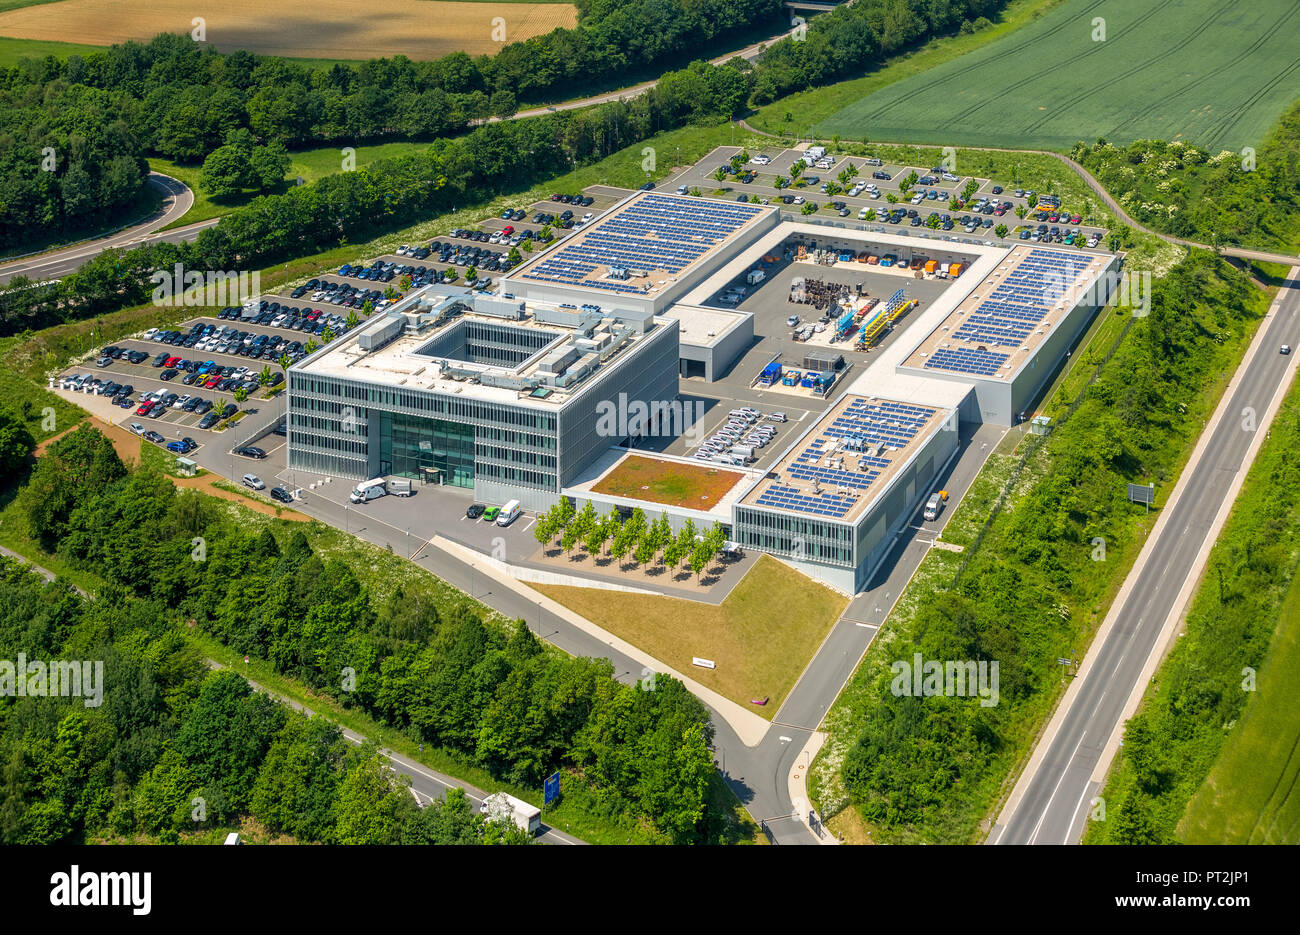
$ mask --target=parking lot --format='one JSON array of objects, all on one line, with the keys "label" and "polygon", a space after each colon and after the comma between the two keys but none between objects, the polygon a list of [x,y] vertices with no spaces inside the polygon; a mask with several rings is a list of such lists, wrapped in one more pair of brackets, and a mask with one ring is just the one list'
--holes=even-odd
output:
[{"label": "parking lot", "polygon": [[[751,162],[719,181],[713,175],[742,149],[725,145],[712,151],[708,156],[657,186],[661,190],[698,189],[702,195],[721,198],[758,197],[764,202],[779,205],[799,219],[830,220],[869,229],[981,243],[1050,242],[1064,243],[1072,230],[1085,239],[1104,239],[1105,228],[1088,223],[1084,217],[1073,223],[1074,214],[1051,221],[1036,219],[1028,205],[1032,191],[1008,189],[992,180],[945,173],[942,169],[887,163],[873,164],[863,157],[828,154],[828,162],[806,168],[798,179],[791,180],[792,166],[805,155],[801,150],[765,150],[751,153]],[[851,196],[847,191],[831,195],[820,190],[828,183],[839,184],[839,175],[851,166],[856,172],[845,188],[864,182],[876,187]],[[949,209],[948,200],[961,194],[972,179],[977,184],[969,202],[961,209]],[[903,210],[905,216],[890,224],[878,212]],[[907,193],[901,192],[901,183],[913,173],[918,177]],[[818,211],[805,217],[801,212],[804,204],[817,203]],[[1008,227],[1007,237],[998,239],[993,232],[1000,223]],[[930,214],[936,215],[938,229],[925,226]],[[970,230],[961,219],[979,220],[979,227]],[[860,217],[865,208],[876,213],[869,220]],[[1015,212],[1019,206],[1027,211],[1023,221]],[[1034,238],[1043,223],[1047,231]],[[1056,226],[1060,240],[1050,234]],[[780,180],[791,182],[778,188]],[[889,204],[890,194],[898,203]]]}]

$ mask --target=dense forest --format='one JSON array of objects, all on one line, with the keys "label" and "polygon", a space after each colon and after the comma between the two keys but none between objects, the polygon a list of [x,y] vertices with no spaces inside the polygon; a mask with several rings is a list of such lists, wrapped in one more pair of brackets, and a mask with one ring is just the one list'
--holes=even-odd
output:
[{"label": "dense forest", "polygon": [[[152,770],[165,770],[158,782],[179,783],[190,771],[195,789],[217,780],[193,762],[198,748],[226,757],[223,735],[186,731],[201,662],[187,649],[178,629],[191,624],[234,650],[267,659],[282,673],[516,785],[537,789],[554,770],[567,770],[602,812],[680,844],[718,839],[722,817],[705,805],[714,768],[708,710],[677,681],[660,676],[651,690],[616,682],[609,660],[569,657],[543,646],[521,621],[507,628],[483,620],[467,601],[447,607],[397,587],[382,601],[372,598],[345,558],[317,555],[302,532],[251,531],[197,491],[178,491],[168,479],[146,468],[127,471],[108,440],[86,425],[52,443],[40,458],[12,508],[41,546],[108,583],[96,602],[67,595],[23,629],[37,596],[9,619],[10,651],[102,659],[104,639],[156,664],[174,680],[149,695],[159,705],[180,691],[167,723],[151,731],[109,731],[113,746],[146,747],[115,793],[114,769],[104,779],[109,807]],[[238,745],[237,783],[212,801],[226,802],[226,815],[258,812],[259,764],[275,758],[278,739],[288,744],[280,759],[300,757],[294,744],[326,744],[314,729],[281,739],[286,715],[264,702],[225,699],[221,705],[252,707],[240,717],[256,724],[258,733]],[[108,672],[104,708],[131,704],[135,688]],[[314,840],[351,839],[321,818],[306,835]],[[343,796],[352,763],[331,772]],[[75,631],[64,619],[75,612],[95,622]],[[15,808],[31,808],[35,802],[16,788]],[[268,809],[285,793],[267,792]]]},{"label": "dense forest", "polygon": [[512,824],[487,822],[459,789],[421,810],[373,747],[354,747],[329,721],[309,718],[252,689],[242,677],[227,671],[213,672],[175,629],[169,609],[155,599],[141,600],[114,586],[95,599],[84,599],[62,582],[49,582],[17,561],[0,556],[0,658],[10,661],[88,660],[103,667],[99,698],[83,689],[80,697],[6,694],[0,702],[0,840],[9,845],[127,841],[177,842],[182,834],[237,827],[242,819],[253,818],[271,835],[285,835],[303,843],[408,844],[529,843]]},{"label": "dense forest", "polygon": [[[0,250],[103,223],[139,195],[148,171],[143,157],[154,155],[185,163],[199,163],[243,130],[259,146],[291,148],[334,143],[353,146],[386,139],[433,140],[464,132],[477,119],[515,114],[521,102],[564,99],[593,88],[616,87],[697,55],[713,55],[724,38],[764,22],[775,32],[784,21],[779,0],[739,3],[734,0],[583,0],[578,27],[507,45],[493,57],[456,53],[425,63],[399,56],[350,65],[322,66],[239,51],[224,55],[185,36],[159,35],[147,44],[128,43],[85,56],[25,60],[0,71]],[[971,18],[1000,9],[1006,0],[860,0],[852,6],[815,18],[804,41],[781,40],[754,66],[740,62],[716,78],[702,77],[692,93],[709,92],[687,109],[729,117],[742,111],[752,92],[760,104],[778,94],[831,81],[875,65],[880,59],[936,35],[956,31]]]},{"label": "dense forest", "polygon": [[[1241,340],[1264,311],[1267,301],[1244,274],[1208,252],[1196,251],[1154,283],[1150,316],[1134,319],[1131,330],[1072,414],[1057,419],[1045,444],[1046,462],[1013,509],[999,514],[953,586],[926,593],[888,651],[889,659],[910,659],[915,651],[927,659],[998,661],[1000,668],[1000,703],[983,708],[977,698],[896,696],[890,689],[893,673],[878,654],[860,677],[871,679],[870,706],[856,719],[861,732],[842,765],[845,784],[861,813],[887,840],[965,843],[975,837],[1004,776],[1024,752],[1026,722],[1035,723],[1058,686],[1060,668],[1053,660],[1083,646],[1093,608],[1104,605],[1119,559],[1134,544],[1140,509],[1125,501],[1126,482],[1171,479],[1186,444],[1202,429],[1185,415],[1206,379],[1218,374],[1220,347]],[[1097,565],[1096,542],[1105,540],[1106,565]]]},{"label": "dense forest", "polygon": [[1117,196],[1127,212],[1138,221],[1158,231],[1214,245],[1241,245],[1292,252],[1300,243],[1300,102],[1285,113],[1258,151],[1210,153],[1179,141],[1139,140],[1120,148],[1101,139],[1092,145],[1078,144],[1071,154]]}]

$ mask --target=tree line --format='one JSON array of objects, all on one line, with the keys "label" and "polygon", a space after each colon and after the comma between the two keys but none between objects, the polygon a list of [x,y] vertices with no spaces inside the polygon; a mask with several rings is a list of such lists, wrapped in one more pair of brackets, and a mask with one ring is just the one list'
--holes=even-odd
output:
[{"label": "tree line", "polygon": [[1233,244],[1294,252],[1300,240],[1300,105],[1296,103],[1282,118],[1258,150],[1212,152],[1180,141],[1138,140],[1121,147],[1102,139],[1093,144],[1078,143],[1070,154],[1112,192],[1120,193],[1118,199],[1132,218],[1158,231],[1216,246]]},{"label": "tree line", "polygon": [[629,556],[637,565],[649,565],[658,558],[659,564],[674,573],[685,563],[698,578],[726,544],[725,528],[718,522],[701,534],[689,517],[677,533],[673,534],[667,515],[662,515],[651,524],[640,507],[635,508],[625,520],[616,506],[602,517],[589,500],[580,511],[568,497],[559,500],[548,510],[538,515],[533,531],[534,538],[543,546],[548,546],[557,540],[566,554],[579,546],[594,558],[607,552],[620,564]]},{"label": "tree line", "polygon": [[353,242],[496,196],[504,187],[520,188],[594,162],[665,129],[724,115],[717,102],[744,95],[744,76],[733,68],[698,65],[666,77],[657,88],[632,100],[482,126],[458,140],[437,140],[426,150],[382,160],[274,195],[262,196],[227,215],[192,241],[178,244],[160,243],[106,250],[56,283],[36,284],[26,277],[15,277],[0,294],[0,337],[143,304],[153,292],[152,271],[182,264],[187,270],[253,269]]},{"label": "tree line", "polygon": [[236,651],[267,659],[282,673],[429,744],[439,747],[509,783],[537,789],[556,769],[569,771],[569,781],[586,787],[601,810],[674,842],[708,841],[718,836],[722,816],[707,807],[708,788],[714,771],[708,710],[677,681],[660,676],[651,689],[621,684],[607,659],[571,658],[544,646],[520,620],[507,628],[485,620],[467,599],[437,600],[398,584],[385,598],[374,597],[353,571],[361,557],[316,554],[303,531],[249,530],[196,491],[181,491],[146,465],[128,472],[105,436],[84,425],[46,448],[15,500],[14,510],[40,547],[107,581],[112,588],[149,604],[165,630],[191,624]]},{"label": "tree line", "polygon": [[125,840],[174,843],[182,833],[226,830],[251,817],[276,835],[288,835],[302,843],[371,844],[523,844],[531,840],[512,824],[485,820],[459,788],[421,810],[374,746],[354,747],[335,725],[319,717],[311,719],[251,687],[237,673],[211,670],[199,654],[181,639],[160,601],[136,598],[115,585],[97,598],[83,598],[61,581],[48,582],[21,562],[0,556],[0,657],[10,662],[91,661],[102,666],[102,694],[64,697],[30,693],[0,698],[0,753],[6,766],[0,781],[0,840],[7,844],[46,844]]},{"label": "tree line", "polygon": [[[563,99],[658,72],[668,65],[715,51],[719,40],[760,24],[782,22],[780,0],[582,0],[578,27],[507,45],[492,57],[454,53],[431,62],[413,62],[401,55],[352,65],[321,66],[237,51],[225,55],[181,35],[162,34],[147,43],[130,42],[91,54],[25,60],[0,72],[0,190],[0,249],[107,221],[140,196],[147,174],[148,153],[191,165],[224,150],[211,172],[217,191],[230,193],[232,184],[265,191],[283,149],[334,142],[353,146],[387,139],[432,140],[459,134],[487,116],[513,116],[520,102]],[[730,116],[794,90],[813,87],[866,70],[907,47],[955,30],[1003,6],[1006,0],[861,0],[815,19],[799,36],[779,40],[754,64],[736,59],[723,71],[698,62],[676,74],[687,109]],[[226,147],[241,130],[267,150],[253,167]]]}]

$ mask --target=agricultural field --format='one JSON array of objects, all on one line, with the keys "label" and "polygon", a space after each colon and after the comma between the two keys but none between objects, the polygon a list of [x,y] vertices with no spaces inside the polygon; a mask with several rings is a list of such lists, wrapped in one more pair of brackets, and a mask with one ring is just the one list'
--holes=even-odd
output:
[{"label": "agricultural field", "polygon": [[593,492],[707,510],[717,503],[744,476],[739,473],[639,457],[629,457],[593,487]]},{"label": "agricultural field", "polygon": [[256,0],[197,0],[114,0],[112,16],[106,16],[103,0],[64,0],[0,11],[0,36],[23,40],[55,41],[104,46],[131,40],[146,40],[161,32],[191,34],[195,16],[205,19],[206,40],[225,53],[241,48],[258,54],[342,60],[387,57],[400,53],[416,60],[431,60],[456,51],[490,55],[502,45],[500,37],[494,39],[494,18],[503,18],[506,42],[518,41],[577,24],[577,8],[570,3],[506,2],[476,2],[472,0],[376,0],[362,8],[345,0],[286,0],[272,5]]},{"label": "agricultural field", "polygon": [[1246,4],[1207,0],[1070,0],[1020,28],[961,57],[873,92],[818,123],[813,132],[823,137],[1058,149],[1103,137],[1116,143],[1146,138],[1188,141],[1213,151],[1256,145],[1295,95],[1300,73],[1300,5],[1290,0],[1260,0]]}]

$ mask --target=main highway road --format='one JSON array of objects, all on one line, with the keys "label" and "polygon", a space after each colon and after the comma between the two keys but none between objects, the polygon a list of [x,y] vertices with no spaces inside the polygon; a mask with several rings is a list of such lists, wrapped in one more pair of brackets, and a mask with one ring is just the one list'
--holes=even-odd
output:
[{"label": "main highway road", "polygon": [[1268,315],[1175,490],[1068,691],[988,839],[995,844],[1070,844],[1079,841],[1124,726],[1182,615],[1224,517],[1257,448],[1259,432],[1266,432],[1270,410],[1280,401],[1294,373],[1293,357],[1279,353],[1282,345],[1300,349],[1300,267],[1294,267]]},{"label": "main highway road", "polygon": [[147,182],[162,192],[163,200],[160,210],[142,222],[103,237],[87,241],[61,249],[0,263],[0,283],[6,283],[16,276],[24,275],[37,282],[58,279],[74,271],[104,250],[113,247],[133,247],[146,242],[169,242],[176,243],[194,238],[198,232],[217,223],[215,218],[160,233],[156,232],[184,216],[192,208],[194,197],[190,189],[177,179],[152,171]]}]

